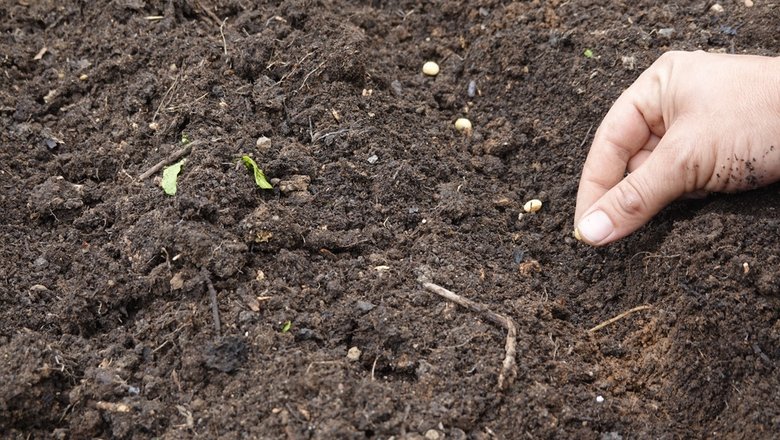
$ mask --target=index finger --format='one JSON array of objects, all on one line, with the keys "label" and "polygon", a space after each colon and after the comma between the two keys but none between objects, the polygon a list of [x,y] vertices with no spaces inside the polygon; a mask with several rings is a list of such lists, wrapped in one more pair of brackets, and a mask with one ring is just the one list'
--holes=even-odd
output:
[{"label": "index finger", "polygon": [[630,159],[651,141],[651,135],[662,136],[664,131],[663,116],[661,110],[659,85],[652,71],[648,70],[616,100],[597,130],[582,172],[578,191],[575,215],[575,224],[579,221],[580,217],[603,195],[623,179]]}]

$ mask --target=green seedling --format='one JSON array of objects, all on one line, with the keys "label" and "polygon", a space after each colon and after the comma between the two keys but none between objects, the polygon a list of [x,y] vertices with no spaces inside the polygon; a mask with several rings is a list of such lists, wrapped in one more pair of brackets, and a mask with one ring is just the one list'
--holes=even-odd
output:
[{"label": "green seedling", "polygon": [[187,134],[183,132],[182,131],[180,143],[183,145],[189,144],[191,141],[191,140]]},{"label": "green seedling", "polygon": [[583,53],[583,55],[587,58],[593,58],[594,54],[592,50],[590,49],[585,49]]},{"label": "green seedling", "polygon": [[288,332],[291,329],[292,325],[291,321],[287,320],[283,325],[281,329],[281,332],[284,333]]},{"label": "green seedling", "polygon": [[177,180],[178,176],[181,171],[182,167],[186,161],[186,159],[182,159],[182,160],[170,166],[166,167],[163,171],[163,176],[160,184],[166,194],[173,196],[177,193]]},{"label": "green seedling", "polygon": [[256,185],[262,189],[272,189],[273,187],[268,181],[262,171],[257,164],[250,156],[244,155],[241,159],[244,164],[248,169],[252,170],[254,177]]}]

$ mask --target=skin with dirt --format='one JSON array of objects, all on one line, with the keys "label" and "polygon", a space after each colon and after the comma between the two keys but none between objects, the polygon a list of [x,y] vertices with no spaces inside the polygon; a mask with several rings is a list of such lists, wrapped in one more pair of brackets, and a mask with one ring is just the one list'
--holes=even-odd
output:
[{"label": "skin with dirt", "polygon": [[[435,438],[676,438],[680,437],[773,438],[780,432],[780,199],[776,185],[746,193],[675,203],[637,233],[602,250],[586,247],[570,237],[577,181],[593,132],[615,98],[664,51],[675,49],[775,55],[780,8],[767,2],[724,2],[720,13],[709,10],[713,2],[500,1],[357,1],[121,0],[101,3],[5,0],[0,6],[0,232],[0,432],[4,438]],[[497,389],[506,331],[424,289],[422,281],[434,282],[515,321],[517,329],[516,377],[508,388]],[[158,185],[162,172],[142,180],[137,177],[182,147],[184,137],[195,142],[179,175],[176,196],[166,196]],[[254,158],[276,188],[262,191],[239,159],[245,154]],[[469,117],[474,131],[467,137],[452,127],[458,117]],[[420,73],[424,61],[436,60],[442,71],[433,78]],[[587,330],[625,311],[649,305],[593,332]],[[523,213],[523,204],[534,198],[544,202],[539,213]]]}]

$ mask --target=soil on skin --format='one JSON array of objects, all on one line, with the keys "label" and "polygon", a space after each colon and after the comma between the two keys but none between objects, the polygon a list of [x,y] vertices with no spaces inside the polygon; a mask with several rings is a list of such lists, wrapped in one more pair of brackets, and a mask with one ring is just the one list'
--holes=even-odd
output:
[{"label": "soil on skin", "polygon": [[[673,204],[639,232],[605,249],[591,249],[570,237],[577,181],[594,130],[616,97],[665,50],[677,49],[777,55],[780,7],[772,2],[722,1],[723,13],[710,12],[712,2],[508,1],[363,1],[119,0],[100,2],[3,0],[0,9],[0,433],[3,438],[437,438],[731,438],[776,438],[780,433],[780,199],[777,185],[752,192]],[[504,350],[505,330],[422,289],[427,279],[513,318],[517,326],[517,375],[507,390],[496,388]],[[194,142],[172,198],[159,187],[160,172],[141,182],[139,175],[181,147],[183,137]],[[250,154],[275,184],[274,190],[260,190],[239,158]],[[588,328],[641,304],[652,306],[590,334]],[[454,131],[452,121],[466,115],[474,124],[470,138]],[[441,64],[437,78],[423,77],[420,66],[429,59]],[[540,213],[518,216],[531,197],[545,202]],[[220,328],[217,332],[207,278],[215,288]]]}]

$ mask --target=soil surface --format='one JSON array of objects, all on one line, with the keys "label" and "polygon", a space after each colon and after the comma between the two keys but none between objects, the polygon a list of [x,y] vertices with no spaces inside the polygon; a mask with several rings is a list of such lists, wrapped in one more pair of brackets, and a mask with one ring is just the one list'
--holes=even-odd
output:
[{"label": "soil surface", "polygon": [[[721,13],[711,11],[712,1],[497,1],[168,0],[61,1],[3,0],[0,6],[0,435],[4,438],[472,438],[776,438],[780,433],[780,200],[778,184],[747,193],[676,203],[636,234],[604,249],[589,248],[570,237],[577,182],[594,130],[616,97],[664,51],[676,49],[776,55],[780,44],[780,4],[723,0]],[[517,368],[508,387],[498,389],[506,332],[481,316],[422,289],[427,279],[513,319],[517,327]],[[190,147],[173,197],[160,188],[161,171],[144,180],[138,176],[186,144]],[[239,158],[251,155],[275,186],[260,190]],[[643,304],[649,306],[592,333],[589,328]],[[470,137],[453,130],[454,119],[466,116],[474,123]],[[520,215],[524,202],[536,197],[545,203],[539,213]],[[438,61],[442,73],[432,78],[420,73],[425,60]]]}]

